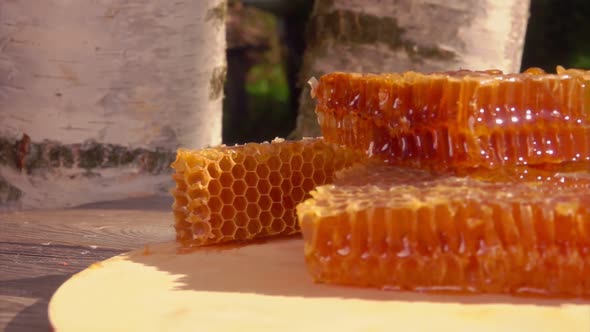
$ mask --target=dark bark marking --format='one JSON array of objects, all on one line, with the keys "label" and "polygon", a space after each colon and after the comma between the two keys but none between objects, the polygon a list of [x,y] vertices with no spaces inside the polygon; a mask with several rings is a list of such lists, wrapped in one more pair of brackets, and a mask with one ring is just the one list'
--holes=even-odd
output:
[{"label": "dark bark marking", "polygon": [[222,27],[225,23],[227,16],[227,4],[225,0],[218,4],[218,5],[207,10],[206,17],[205,15],[205,20],[212,23],[214,27],[218,28]]},{"label": "dark bark marking", "polygon": [[8,203],[15,202],[19,201],[22,196],[22,191],[7,181],[0,175],[0,205]]},{"label": "dark bark marking", "polygon": [[209,100],[215,100],[221,97],[222,95],[225,81],[227,72],[227,66],[219,66],[214,69],[210,78],[209,95]]},{"label": "dark bark marking", "polygon": [[15,142],[7,138],[0,138],[0,165],[5,165],[18,170],[26,170],[29,175],[39,170],[49,170],[60,167],[71,168],[80,168],[89,171],[102,168],[128,166],[136,166],[149,174],[158,174],[170,171],[169,166],[176,156],[175,152],[163,149],[149,150],[141,148],[132,149],[124,146],[100,143],[90,140],[80,144],[64,144],[54,141],[33,142],[26,134],[22,139]]},{"label": "dark bark marking", "polygon": [[29,153],[31,140],[29,136],[25,133],[24,132],[22,139],[16,143],[16,165],[17,169],[22,170],[24,166],[24,162],[25,156]]},{"label": "dark bark marking", "polygon": [[424,45],[420,45],[404,37],[405,31],[398,23],[394,17],[379,17],[350,11],[338,10],[337,11],[323,12],[313,16],[310,20],[307,34],[307,38],[310,48],[319,47],[323,41],[329,38],[333,39],[340,43],[365,44],[369,44],[380,43],[386,45],[393,50],[398,50],[403,49],[413,61],[420,62],[425,59],[453,60],[457,55],[450,51],[439,48],[435,46]]}]

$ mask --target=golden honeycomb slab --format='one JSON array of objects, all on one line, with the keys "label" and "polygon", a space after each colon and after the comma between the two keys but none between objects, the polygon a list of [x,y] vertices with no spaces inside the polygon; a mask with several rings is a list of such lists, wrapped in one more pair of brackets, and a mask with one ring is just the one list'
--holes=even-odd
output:
[{"label": "golden honeycomb slab", "polygon": [[177,186],[172,192],[174,199],[173,209],[177,239],[187,245],[198,245],[247,240],[269,236],[294,234],[300,232],[294,210],[296,205],[307,197],[309,191],[317,186],[330,182],[334,172],[366,158],[362,154],[325,141],[321,138],[309,138],[296,141],[290,141],[278,139],[271,142],[219,147],[199,150],[180,149],[172,166],[175,171],[173,177]]}]

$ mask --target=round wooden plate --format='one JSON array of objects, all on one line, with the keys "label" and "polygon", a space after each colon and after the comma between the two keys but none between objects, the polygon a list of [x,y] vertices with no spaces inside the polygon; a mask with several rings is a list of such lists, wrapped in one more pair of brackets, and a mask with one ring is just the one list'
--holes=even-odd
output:
[{"label": "round wooden plate", "polygon": [[570,300],[555,300],[479,295],[452,296],[342,287],[312,283],[303,261],[302,240],[296,237],[237,247],[204,248],[185,253],[173,242],[147,246],[93,265],[74,276],[60,287],[54,295],[49,306],[50,321],[56,331],[437,331],[443,330],[462,331],[590,331],[590,302]]}]

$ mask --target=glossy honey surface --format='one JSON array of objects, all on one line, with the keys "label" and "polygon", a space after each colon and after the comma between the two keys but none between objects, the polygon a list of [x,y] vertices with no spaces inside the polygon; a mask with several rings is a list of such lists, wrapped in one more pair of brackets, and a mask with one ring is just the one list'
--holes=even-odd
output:
[{"label": "glossy honey surface", "polygon": [[175,183],[173,208],[178,241],[191,246],[303,233],[307,267],[315,281],[348,285],[413,290],[540,294],[554,296],[590,296],[590,216],[590,72],[558,67],[556,74],[548,74],[535,67],[520,74],[504,74],[496,70],[431,73],[370,74],[334,73],[324,75],[311,89],[317,101],[316,112],[324,138],[318,138],[196,150],[180,149],[173,166]]},{"label": "glossy honey surface", "polygon": [[377,156],[398,164],[441,169],[472,167],[498,168],[507,165],[528,165],[590,160],[590,72],[558,68],[558,74],[547,74],[535,69],[519,74],[502,74],[497,71],[478,72],[466,71],[426,74],[412,72],[379,75],[346,73],[333,73],[322,76],[313,91],[317,101],[316,111],[321,129],[326,140],[363,150],[370,156]]},{"label": "glossy honey surface", "polygon": [[546,171],[532,170],[533,178],[510,181],[528,172],[521,171],[503,175],[501,182],[482,173],[475,176],[456,176],[409,168],[396,167],[382,163],[373,163],[341,171],[333,184],[319,187],[312,192],[312,198],[300,204],[297,210],[305,242],[305,255],[310,273],[316,281],[359,286],[414,290],[508,293],[534,293],[548,295],[590,296],[590,174],[586,171],[564,172],[551,181],[538,176]]}]

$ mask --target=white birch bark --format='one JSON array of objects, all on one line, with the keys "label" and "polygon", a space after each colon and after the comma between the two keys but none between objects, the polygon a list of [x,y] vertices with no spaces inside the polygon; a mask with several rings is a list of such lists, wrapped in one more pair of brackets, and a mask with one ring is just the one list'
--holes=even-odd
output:
[{"label": "white birch bark", "polygon": [[[179,146],[197,148],[221,143],[222,94],[225,71],[225,0],[128,0],[19,0],[0,2],[0,137],[17,140],[26,133],[34,143],[49,140],[65,144],[79,144],[89,140],[132,148],[173,151]],[[46,180],[23,175],[9,167],[2,166],[0,174],[16,187],[26,189],[23,197],[47,197],[54,181],[67,188],[67,180],[55,172]],[[131,191],[151,192],[164,186],[162,178],[157,184],[139,185],[135,188],[108,189],[110,198],[129,195]],[[117,186],[118,173],[95,170],[100,176],[96,181],[107,181],[105,186]],[[70,199],[76,203],[92,201],[92,197],[78,197],[78,191],[74,191],[50,205],[57,206]],[[38,200],[26,206],[46,206]],[[31,186],[31,181],[43,182]]]},{"label": "white birch bark", "polygon": [[[481,70],[486,69],[499,69],[505,72],[519,72],[529,11],[530,0],[399,0],[395,1],[337,0],[316,0],[312,17],[312,32],[301,75],[304,82],[311,76],[336,71],[373,72],[398,72],[413,70],[426,72],[465,69]],[[309,89],[302,92],[297,132],[297,136],[315,136],[320,134],[313,111],[313,104],[309,99]],[[365,35],[355,35],[354,31],[364,31]]]}]

